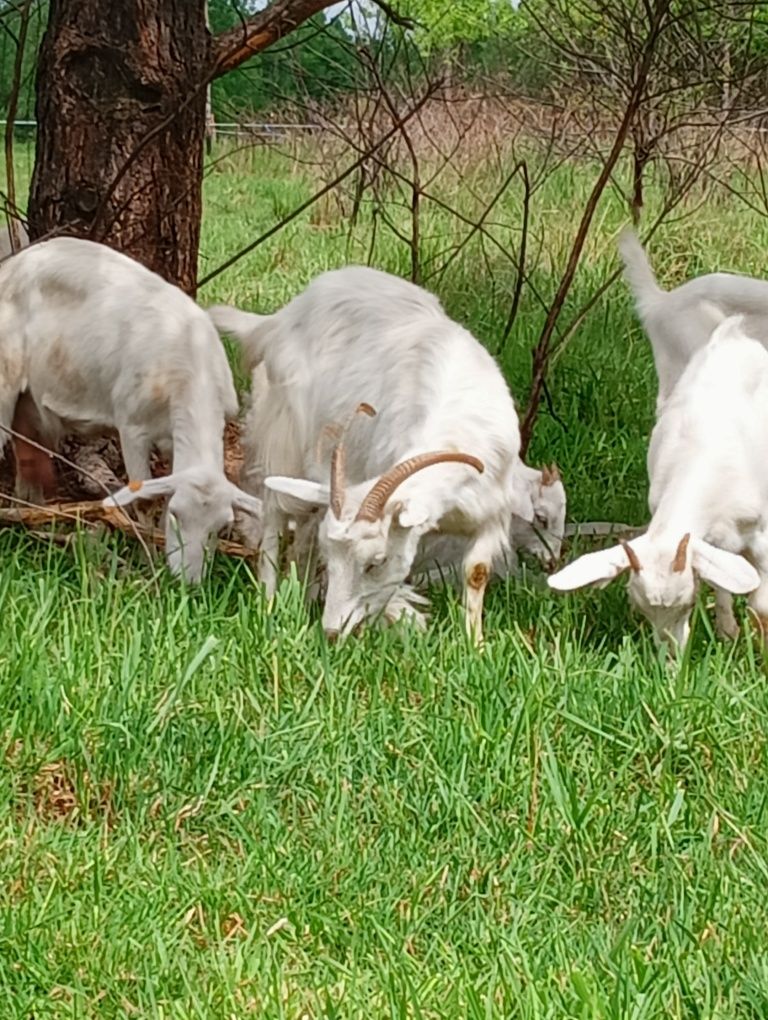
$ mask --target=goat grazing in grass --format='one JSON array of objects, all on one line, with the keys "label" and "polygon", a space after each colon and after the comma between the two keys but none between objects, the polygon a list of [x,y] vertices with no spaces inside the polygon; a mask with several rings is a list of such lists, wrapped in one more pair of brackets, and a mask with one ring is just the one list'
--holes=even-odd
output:
[{"label": "goat grazing in grass", "polygon": [[[171,570],[193,582],[200,578],[209,538],[231,523],[235,508],[259,516],[261,502],[228,482],[223,469],[223,431],[226,419],[237,415],[238,405],[227,358],[207,315],[186,294],[129,257],[92,241],[61,237],[30,246],[0,265],[0,440],[3,447],[12,421],[23,422],[25,435],[54,444],[67,432],[89,433],[116,427],[130,483],[105,500],[106,504],[123,506],[138,500],[170,496],[166,518],[166,554]],[[152,444],[173,455],[172,475],[151,479],[149,459]],[[25,487],[21,460],[22,473],[16,487]]]},{"label": "goat grazing in grass", "polygon": [[[518,552],[524,551],[536,557],[547,571],[553,570],[559,560],[565,529],[566,495],[559,471],[555,465],[540,470],[531,468],[520,461],[514,475],[513,484],[519,498],[530,500],[530,505],[522,515],[512,514],[508,548],[493,564],[494,573],[501,577],[516,573],[518,566]],[[461,561],[466,540],[454,536],[429,533],[423,537],[413,569],[415,575],[425,575],[431,579],[437,579],[453,571]]]},{"label": "goat grazing in grass", "polygon": [[652,434],[648,456],[651,520],[646,533],[633,540],[577,559],[547,580],[558,591],[605,583],[628,571],[630,599],[653,624],[658,638],[671,637],[680,647],[685,645],[699,577],[718,588],[718,630],[731,636],[736,629],[728,593],[746,594],[765,635],[768,631],[768,351],[744,332],[742,317],[729,317],[716,328],[708,343],[693,355],[663,406]]},{"label": "goat grazing in grass", "polygon": [[645,251],[633,231],[626,227],[619,238],[619,248],[627,280],[635,298],[638,314],[651,343],[659,383],[657,413],[671,393],[692,355],[707,343],[714,329],[724,316],[743,315],[745,333],[768,348],[768,282],[746,276],[721,272],[701,275],[668,292],[659,287]]},{"label": "goat grazing in grass", "polygon": [[[244,477],[266,488],[260,575],[271,593],[277,581],[278,539],[290,514],[300,526],[315,504],[327,509],[318,529],[319,548],[327,569],[327,592],[322,623],[329,636],[349,634],[365,617],[409,615],[422,619],[405,586],[421,538],[431,531],[459,535],[467,541],[463,564],[466,619],[469,631],[480,640],[484,591],[494,562],[507,547],[512,513],[530,506],[513,481],[519,462],[519,425],[512,397],[495,361],[470,333],[447,316],[435,296],[402,279],[366,267],[350,267],[322,274],[275,315],[257,315],[222,306],[208,310],[215,325],[240,340],[250,365],[269,385],[259,387],[249,418]],[[318,441],[330,423],[347,423],[335,440],[330,469],[318,455]],[[359,416],[352,426],[349,419],[358,403],[372,420]]]}]

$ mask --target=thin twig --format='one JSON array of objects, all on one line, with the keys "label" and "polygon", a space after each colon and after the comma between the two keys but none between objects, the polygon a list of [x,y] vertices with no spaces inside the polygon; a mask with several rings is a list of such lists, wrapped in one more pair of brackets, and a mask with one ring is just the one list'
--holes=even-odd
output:
[{"label": "thin twig", "polygon": [[386,132],[375,144],[352,163],[340,174],[292,211],[293,212],[276,224],[204,277],[197,284],[198,289],[232,266],[243,257],[278,232],[295,219],[326,194],[333,190],[363,164],[390,139],[400,132],[403,124],[407,123],[427,101],[432,93],[440,86],[436,83],[429,87],[417,103]]},{"label": "thin twig", "polygon": [[[102,489],[106,497],[113,495],[101,479],[75,463],[57,451],[50,449],[42,444],[22,434],[11,427],[0,424],[0,429],[14,438],[22,441],[73,469],[80,474],[94,482],[98,488]],[[151,562],[151,554],[148,547],[141,537],[137,524],[133,522],[135,536]],[[39,508],[44,510],[45,506]]]},{"label": "thin twig", "polygon": [[[12,84],[6,112],[5,145],[6,177],[9,203],[15,207],[15,178],[13,152],[13,137],[20,90],[24,53],[31,6],[34,0],[26,0],[20,11],[20,23],[14,63]],[[11,252],[17,252],[21,246],[17,219],[9,217],[8,224]]]}]

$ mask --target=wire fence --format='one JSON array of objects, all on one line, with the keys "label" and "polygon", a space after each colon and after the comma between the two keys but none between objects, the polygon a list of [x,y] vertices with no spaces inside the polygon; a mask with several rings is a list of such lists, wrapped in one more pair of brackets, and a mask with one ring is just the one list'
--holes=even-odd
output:
[{"label": "wire fence", "polygon": [[[323,130],[322,125],[318,123],[226,122],[216,122],[210,124],[209,135],[215,138],[251,138],[277,142],[284,141],[292,135],[315,133]],[[14,129],[36,129],[37,124],[36,120],[14,120]],[[3,129],[8,121],[2,118],[0,125]]]}]

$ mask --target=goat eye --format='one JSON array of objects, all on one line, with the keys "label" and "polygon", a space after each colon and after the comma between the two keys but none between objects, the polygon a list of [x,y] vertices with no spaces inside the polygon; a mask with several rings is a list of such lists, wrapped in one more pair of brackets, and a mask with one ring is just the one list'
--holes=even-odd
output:
[{"label": "goat eye", "polygon": [[386,561],[386,557],[381,557],[380,559],[376,559],[367,564],[364,570],[364,574],[369,574],[379,567],[381,567]]},{"label": "goat eye", "polygon": [[537,513],[534,518],[536,524],[540,527],[546,529],[548,525],[548,521],[547,518]]}]

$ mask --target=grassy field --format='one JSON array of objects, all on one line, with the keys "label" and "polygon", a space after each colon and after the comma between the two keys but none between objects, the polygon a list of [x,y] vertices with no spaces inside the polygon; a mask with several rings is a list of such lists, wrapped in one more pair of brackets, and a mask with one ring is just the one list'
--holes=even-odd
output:
[{"label": "grassy field", "polygon": [[[220,560],[200,590],[186,591],[150,571],[127,541],[82,535],[68,549],[8,530],[0,531],[0,740],[0,1016],[4,1018],[473,1018],[764,1018],[768,1013],[767,696],[764,658],[744,633],[736,645],[717,644],[702,606],[689,655],[669,670],[628,607],[621,585],[582,597],[555,598],[533,576],[494,586],[487,603],[487,649],[479,655],[462,638],[460,608],[453,593],[434,591],[434,619],[426,636],[396,628],[328,647],[296,584],[287,580],[269,613],[246,565]],[[540,422],[531,459],[558,460],[569,487],[571,519],[645,520],[644,454],[655,392],[649,354],[620,283],[594,309],[557,365],[551,388],[560,423],[545,413]],[[329,207],[307,214],[205,289],[201,301],[231,300],[264,310],[278,306],[323,268],[366,259],[371,233],[364,221],[350,242],[346,223]],[[208,178],[201,268],[204,273],[264,229],[314,186],[274,152],[224,163]],[[434,284],[449,309],[497,354],[521,399],[542,311],[527,294],[508,344],[498,344],[514,282],[502,258],[490,270],[471,245]],[[652,252],[661,277],[670,283],[715,267],[763,272],[768,224],[744,208],[725,200],[663,230]],[[590,180],[589,169],[564,166],[536,207],[534,227],[545,240],[535,285],[550,296]],[[621,205],[611,194],[603,204],[576,283],[574,309],[612,269]],[[374,264],[404,273],[408,251],[382,230],[374,247]],[[426,249],[457,233],[456,224],[427,210]],[[514,222],[519,195],[509,194],[504,213]]]}]

